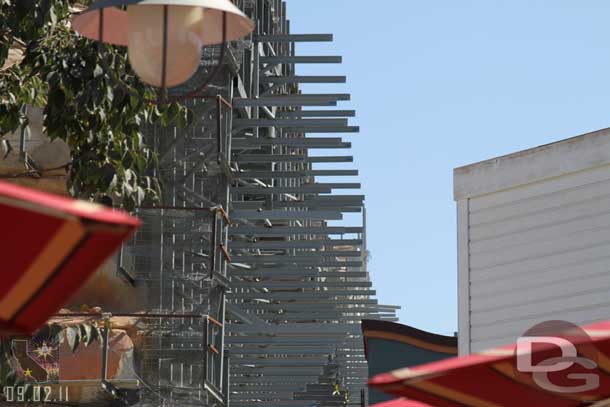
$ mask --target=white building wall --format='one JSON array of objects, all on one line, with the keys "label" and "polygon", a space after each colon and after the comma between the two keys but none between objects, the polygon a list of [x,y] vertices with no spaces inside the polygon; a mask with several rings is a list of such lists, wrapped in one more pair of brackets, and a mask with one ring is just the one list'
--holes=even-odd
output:
[{"label": "white building wall", "polygon": [[593,133],[454,170],[455,196],[458,209],[458,266],[460,354],[475,352],[494,346],[513,342],[530,327],[542,321],[560,319],[579,324],[610,318],[610,130]]}]

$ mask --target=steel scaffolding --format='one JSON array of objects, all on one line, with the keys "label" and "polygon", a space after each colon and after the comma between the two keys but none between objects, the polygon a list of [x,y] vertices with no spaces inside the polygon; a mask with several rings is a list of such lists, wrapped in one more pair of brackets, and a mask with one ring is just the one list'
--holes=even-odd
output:
[{"label": "steel scaffolding", "polygon": [[[142,376],[150,392],[139,405],[187,406],[218,405],[239,407],[259,403],[269,407],[363,405],[367,374],[360,327],[361,318],[394,320],[397,307],[378,305],[367,268],[366,233],[364,195],[356,193],[361,184],[340,179],[359,175],[356,169],[323,168],[326,163],[350,163],[351,155],[310,155],[310,149],[349,149],[351,145],[336,134],[358,132],[358,127],[348,125],[348,118],[355,115],[354,110],[336,110],[338,102],[350,100],[350,94],[308,94],[299,89],[302,83],[345,83],[344,76],[301,76],[296,69],[299,64],[340,64],[341,56],[296,56],[297,42],[331,42],[332,34],[291,34],[284,0],[244,0],[235,3],[258,24],[252,37],[229,46],[221,73],[204,96],[188,101],[196,120],[187,130],[148,128],[146,139],[159,153],[164,195],[161,205],[138,209],[144,225],[130,244],[123,248],[119,269],[135,276],[146,290],[144,309],[160,314],[200,314],[206,318],[159,319],[150,328],[148,347],[141,352]],[[346,214],[361,214],[362,222],[353,225],[340,222]],[[203,65],[191,83],[197,83],[211,68]],[[218,54],[217,48],[205,52]]]}]

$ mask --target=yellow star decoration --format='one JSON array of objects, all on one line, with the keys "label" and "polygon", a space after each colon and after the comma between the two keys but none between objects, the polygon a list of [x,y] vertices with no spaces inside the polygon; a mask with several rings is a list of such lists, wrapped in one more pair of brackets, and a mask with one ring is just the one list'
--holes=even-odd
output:
[{"label": "yellow star decoration", "polygon": [[31,371],[28,367],[24,372],[25,376],[28,377],[32,377],[32,369]]}]

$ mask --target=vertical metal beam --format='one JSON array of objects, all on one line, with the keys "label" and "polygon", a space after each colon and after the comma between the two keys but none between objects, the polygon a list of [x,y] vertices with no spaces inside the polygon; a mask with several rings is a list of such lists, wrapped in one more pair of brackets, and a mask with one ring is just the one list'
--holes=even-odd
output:
[{"label": "vertical metal beam", "polygon": [[204,388],[208,380],[209,358],[209,335],[208,320],[207,315],[202,317],[202,343],[203,357],[202,364],[203,362],[202,377],[202,388]]},{"label": "vertical metal beam", "polygon": [[107,367],[108,359],[109,341],[110,323],[111,323],[109,314],[105,314],[104,317],[103,341],[102,348],[102,357],[101,376],[101,380],[103,384],[107,379]]},{"label": "vertical metal beam", "polygon": [[[254,57],[253,76],[253,80],[252,89],[253,93],[251,96],[252,99],[258,99],[260,94],[260,53],[262,50],[262,43],[254,43]],[[259,119],[260,115],[260,110],[259,106],[252,106],[252,119]],[[254,132],[254,137],[259,138],[259,129],[255,127]]]},{"label": "vertical metal beam", "polygon": [[229,356],[228,352],[225,352],[224,360],[223,379],[224,386],[222,387],[224,398],[224,405],[229,407],[230,403],[230,390],[229,383],[230,371]]},{"label": "vertical metal beam", "polygon": [[222,156],[223,149],[222,148],[223,128],[222,123],[222,99],[220,95],[217,95],[216,100],[217,115],[216,118],[217,127],[216,131],[217,153],[217,163],[220,164]]}]

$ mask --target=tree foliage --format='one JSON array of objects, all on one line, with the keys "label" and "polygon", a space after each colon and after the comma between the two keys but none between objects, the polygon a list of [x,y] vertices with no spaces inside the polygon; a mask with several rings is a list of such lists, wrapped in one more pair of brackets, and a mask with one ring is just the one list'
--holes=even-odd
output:
[{"label": "tree foliage", "polygon": [[107,195],[130,211],[147,199],[158,199],[160,186],[153,172],[157,165],[157,158],[151,149],[144,144],[141,130],[144,126],[156,124],[184,127],[190,122],[190,112],[186,108],[175,103],[160,106],[147,101],[155,99],[155,91],[138,81],[128,62],[125,47],[100,46],[70,30],[69,23],[73,13],[74,2],[63,0],[0,0],[0,68],[4,64],[11,48],[19,45],[24,48],[24,60],[0,73],[0,137],[28,125],[23,106],[36,106],[44,109],[44,128],[50,139],[63,139],[72,150],[72,161],[70,166],[69,189],[74,196],[98,201]]}]

